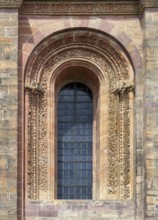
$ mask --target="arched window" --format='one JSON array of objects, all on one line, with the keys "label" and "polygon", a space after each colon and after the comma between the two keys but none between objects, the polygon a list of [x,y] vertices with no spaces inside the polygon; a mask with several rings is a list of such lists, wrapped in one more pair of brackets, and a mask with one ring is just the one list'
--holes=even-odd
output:
[{"label": "arched window", "polygon": [[93,98],[90,89],[86,86],[80,83],[71,83],[61,88],[58,99],[58,107],[57,111],[58,117],[58,134],[57,157],[57,168],[58,178],[57,195],[58,199],[92,199],[92,148],[93,108]]},{"label": "arched window", "polygon": [[[52,201],[59,199],[80,199],[87,198],[95,200],[127,200],[133,198],[134,175],[133,112],[134,95],[133,91],[134,83],[134,74],[133,69],[123,48],[113,39],[108,35],[90,30],[79,30],[74,29],[61,32],[58,36],[54,35],[39,44],[29,59],[25,71],[26,75],[25,80],[25,118],[22,119],[25,123],[25,134],[22,140],[25,140],[25,148],[26,191],[26,198]],[[84,96],[76,95],[84,91]],[[90,116],[83,115],[88,112],[91,111]],[[55,42],[58,37],[59,45]],[[90,117],[92,121],[85,121]],[[89,153],[93,148],[93,155]],[[92,123],[93,125],[93,138],[92,135]],[[88,88],[80,84],[86,84]],[[64,87],[65,83],[70,84]],[[84,44],[84,49],[80,46]],[[93,105],[92,102],[92,93],[93,95]],[[87,136],[90,131],[91,135]]]}]

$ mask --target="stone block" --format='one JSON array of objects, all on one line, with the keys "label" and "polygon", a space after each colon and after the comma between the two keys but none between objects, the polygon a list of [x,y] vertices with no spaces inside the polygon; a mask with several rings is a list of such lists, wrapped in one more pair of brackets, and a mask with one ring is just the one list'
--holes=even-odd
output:
[{"label": "stone block", "polygon": [[155,197],[152,195],[148,196],[150,195],[147,195],[146,200],[147,204],[151,204],[149,205],[154,204],[155,204]]},{"label": "stone block", "polygon": [[10,72],[11,69],[16,70],[17,68],[17,63],[16,63],[12,61],[0,61],[0,71],[4,71],[9,70]]},{"label": "stone block", "polygon": [[8,168],[8,159],[4,157],[3,159],[1,155],[0,162],[0,167],[1,169],[5,169]]},{"label": "stone block", "polygon": [[5,36],[17,36],[18,31],[17,27],[12,27],[14,28],[10,27],[12,28],[5,28]]},{"label": "stone block", "polygon": [[0,19],[4,19],[3,20],[5,19],[10,20],[10,13],[5,13],[1,12],[0,15]]},{"label": "stone block", "polygon": [[[39,217],[57,217],[58,216],[58,212],[53,210],[54,211],[47,211],[49,210],[46,211],[42,210],[44,211],[39,211]],[[71,215],[70,214],[70,216],[71,216]]]},{"label": "stone block", "polygon": [[4,44],[2,45],[7,44],[12,44],[13,42],[13,40],[10,36],[6,37],[1,36],[0,39],[0,44]]},{"label": "stone block", "polygon": [[7,20],[9,19],[0,19],[0,27],[17,27],[18,22],[16,21],[18,20],[13,19],[15,20],[9,20],[11,19]]},{"label": "stone block", "polygon": [[4,36],[5,32],[5,29],[4,28],[0,28],[0,36]]},{"label": "stone block", "polygon": [[7,178],[0,178],[0,187],[6,187],[7,185]]},{"label": "stone block", "polygon": [[35,217],[39,216],[39,212],[36,210],[26,210],[25,212],[25,216],[30,217]]}]

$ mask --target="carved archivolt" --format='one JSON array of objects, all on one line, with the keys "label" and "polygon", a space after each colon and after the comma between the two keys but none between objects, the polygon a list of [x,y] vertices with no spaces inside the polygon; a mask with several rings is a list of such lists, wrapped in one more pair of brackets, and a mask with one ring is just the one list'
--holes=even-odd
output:
[{"label": "carved archivolt", "polygon": [[98,34],[93,31],[86,32],[82,30],[72,30],[50,38],[46,43],[40,45],[38,49],[38,56],[34,59],[30,59],[26,73],[26,78],[25,91],[29,98],[28,125],[28,133],[26,136],[28,139],[28,146],[26,146],[28,150],[28,199],[40,199],[39,192],[46,192],[48,189],[48,150],[49,152],[48,140],[48,87],[55,68],[68,60],[84,60],[92,63],[101,70],[101,74],[98,76],[100,81],[100,86],[104,88],[104,80],[108,80],[108,138],[107,145],[105,147],[105,173],[106,178],[103,186],[104,190],[102,193],[104,198],[126,199],[130,199],[132,195],[131,169],[130,164],[133,157],[130,149],[134,146],[130,146],[130,124],[131,122],[129,110],[129,94],[133,91],[134,85],[132,80],[129,76],[129,68],[126,60],[117,49],[114,42],[108,41],[108,37]]}]

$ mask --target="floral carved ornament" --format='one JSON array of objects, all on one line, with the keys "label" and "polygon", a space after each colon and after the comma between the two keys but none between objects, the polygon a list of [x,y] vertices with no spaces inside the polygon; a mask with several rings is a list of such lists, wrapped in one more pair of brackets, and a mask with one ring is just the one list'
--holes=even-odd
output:
[{"label": "floral carved ornament", "polygon": [[[129,102],[129,93],[133,91],[134,87],[133,83],[129,78],[129,70],[126,61],[119,51],[109,42],[107,38],[100,34],[90,31],[86,34],[83,30],[77,31],[68,31],[66,34],[60,33],[57,38],[51,39],[42,49],[42,45],[38,56],[34,59],[32,63],[26,71],[27,76],[26,79],[25,90],[29,97],[28,131],[28,199],[39,199],[39,191],[47,192],[48,188],[48,161],[47,126],[48,96],[48,83],[50,78],[53,73],[52,70],[67,60],[85,60],[92,63],[102,70],[102,77],[100,74],[100,82],[102,78],[107,78],[109,86],[108,91],[108,141],[106,146],[107,151],[105,167],[106,176],[103,194],[108,195],[108,199],[112,194],[118,199],[129,199],[132,197],[131,186],[130,162],[131,158],[130,151],[130,127]],[[44,62],[44,64],[41,71],[41,67]]]}]

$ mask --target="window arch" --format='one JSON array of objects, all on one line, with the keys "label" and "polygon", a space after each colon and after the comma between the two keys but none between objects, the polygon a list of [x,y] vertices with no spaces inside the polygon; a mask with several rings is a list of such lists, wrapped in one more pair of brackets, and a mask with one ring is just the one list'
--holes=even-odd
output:
[{"label": "window arch", "polygon": [[57,195],[58,199],[92,199],[92,145],[93,109],[93,99],[91,90],[86,86],[80,83],[70,83],[63,87],[60,91],[58,98],[58,111],[57,109],[58,117],[58,127],[57,131],[58,135],[57,154],[58,166],[57,170],[58,176],[58,184]]},{"label": "window arch", "polygon": [[[111,38],[102,33],[97,33],[90,29],[88,35],[82,30],[69,30],[64,33],[58,33],[58,39],[60,39],[61,45],[56,44],[56,36],[51,37],[48,45],[45,41],[39,46],[45,48],[41,51],[38,56],[33,53],[27,65],[26,71],[25,88],[26,111],[25,118],[25,125],[26,173],[26,197],[30,199],[40,199],[57,200],[57,163],[56,158],[57,152],[57,99],[59,90],[65,83],[78,82],[85,84],[90,88],[93,94],[94,105],[93,136],[93,200],[127,200],[133,198],[134,171],[133,160],[134,162],[133,133],[133,123],[134,75],[132,67],[123,48],[119,45]],[[80,47],[83,43],[84,47]]]}]

